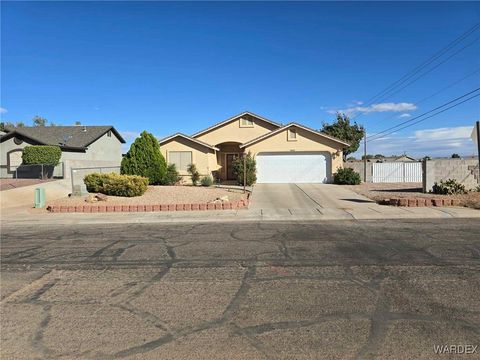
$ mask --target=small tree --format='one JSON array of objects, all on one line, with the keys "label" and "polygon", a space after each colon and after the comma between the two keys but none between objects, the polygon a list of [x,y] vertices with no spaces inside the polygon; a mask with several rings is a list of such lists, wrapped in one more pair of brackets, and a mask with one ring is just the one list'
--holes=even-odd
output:
[{"label": "small tree", "polygon": [[[256,162],[250,152],[241,157],[238,157],[234,160],[233,165],[233,171],[236,177],[237,181],[239,185],[244,185],[244,173],[246,173],[246,185],[249,186],[253,185],[256,181]],[[246,171],[244,171],[244,162],[246,166]]]},{"label": "small tree", "polygon": [[456,158],[457,159],[461,158],[460,157],[460,155],[456,153],[453,153],[451,156],[452,159]]},{"label": "small tree", "polygon": [[47,121],[48,120],[40,116],[36,116],[32,119],[34,126],[46,126]]},{"label": "small tree", "polygon": [[156,138],[150,133],[143,131],[138,138],[134,141],[126,155],[123,158],[121,164],[121,174],[136,175],[146,177],[149,179],[149,184],[161,184],[166,172],[167,165],[165,159],[161,153],[159,144]]},{"label": "small tree", "polygon": [[359,147],[361,139],[364,137],[365,132],[363,126],[358,125],[355,121],[352,125],[348,116],[344,114],[337,113],[335,122],[331,124],[323,124],[321,131],[326,134],[337,138],[350,144],[350,146],[343,150],[343,160],[345,160],[348,155],[357,151]]},{"label": "small tree", "polygon": [[191,178],[193,185],[197,185],[197,184],[200,179],[200,175],[197,169],[195,164],[191,164],[187,166],[187,171],[191,176]]}]

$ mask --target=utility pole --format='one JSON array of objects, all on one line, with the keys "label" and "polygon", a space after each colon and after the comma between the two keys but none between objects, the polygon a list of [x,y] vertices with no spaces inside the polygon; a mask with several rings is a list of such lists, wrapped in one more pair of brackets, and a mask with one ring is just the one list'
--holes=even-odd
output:
[{"label": "utility pole", "polygon": [[366,129],[364,129],[364,182],[366,182],[367,176],[367,146],[366,133]]},{"label": "utility pole", "polygon": [[477,182],[480,183],[480,121],[476,121],[476,131],[477,143],[477,147],[478,165],[478,175]]}]

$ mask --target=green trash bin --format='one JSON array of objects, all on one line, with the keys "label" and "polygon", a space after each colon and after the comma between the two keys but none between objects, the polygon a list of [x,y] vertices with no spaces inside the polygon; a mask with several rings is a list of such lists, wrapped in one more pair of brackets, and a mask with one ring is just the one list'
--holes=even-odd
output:
[{"label": "green trash bin", "polygon": [[45,189],[43,188],[36,188],[35,191],[34,207],[37,208],[44,208],[46,203]]}]

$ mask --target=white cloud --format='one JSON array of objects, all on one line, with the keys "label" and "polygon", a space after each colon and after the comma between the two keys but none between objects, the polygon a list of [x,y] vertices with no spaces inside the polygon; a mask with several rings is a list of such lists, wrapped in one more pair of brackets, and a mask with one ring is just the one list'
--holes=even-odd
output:
[{"label": "white cloud", "polygon": [[[419,158],[427,155],[432,156],[449,156],[454,152],[463,155],[471,155],[476,154],[476,146],[471,139],[470,136],[473,126],[448,127],[419,130],[406,134],[392,134],[371,142],[367,144],[368,153],[390,155],[397,155],[405,152],[409,155]],[[361,147],[354,156],[360,158],[363,153],[363,148]]]},{"label": "white cloud", "polygon": [[412,111],[417,109],[416,104],[403,102],[401,103],[381,103],[373,104],[367,107],[363,106],[358,106],[346,108],[344,109],[330,110],[329,113],[334,113],[338,112],[348,114],[346,115],[351,115],[355,113],[364,113],[387,112],[399,112]]},{"label": "white cloud", "polygon": [[411,117],[411,114],[405,113],[402,114],[398,117],[401,118],[407,118]]},{"label": "white cloud", "polygon": [[5,108],[1,107],[0,108],[0,112],[1,114],[6,113],[9,111]]},{"label": "white cloud", "polygon": [[414,132],[414,138],[418,141],[442,140],[463,139],[469,139],[472,131],[473,126],[463,126],[459,127],[451,127],[431,129],[419,130]]}]

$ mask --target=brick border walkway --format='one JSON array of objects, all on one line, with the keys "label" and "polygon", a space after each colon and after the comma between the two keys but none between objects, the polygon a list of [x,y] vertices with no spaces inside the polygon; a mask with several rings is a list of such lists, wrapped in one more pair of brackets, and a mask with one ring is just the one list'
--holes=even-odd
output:
[{"label": "brick border walkway", "polygon": [[176,211],[195,211],[218,210],[222,210],[243,209],[248,208],[249,203],[249,199],[242,199],[237,201],[218,203],[198,203],[176,204],[141,205],[110,205],[106,204],[94,205],[78,205],[74,206],[70,205],[59,205],[47,206],[47,211],[54,213],[86,213],[109,212],[143,212]]},{"label": "brick border walkway", "polygon": [[420,197],[418,198],[390,198],[389,201],[385,200],[384,203],[394,206],[411,207],[430,207],[435,206],[433,207],[452,206],[460,206],[460,200],[452,198],[433,198]]}]

